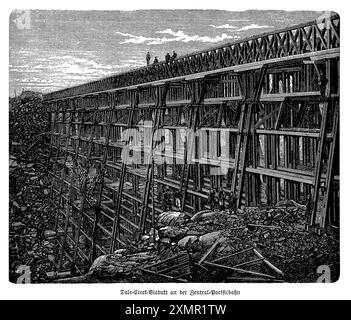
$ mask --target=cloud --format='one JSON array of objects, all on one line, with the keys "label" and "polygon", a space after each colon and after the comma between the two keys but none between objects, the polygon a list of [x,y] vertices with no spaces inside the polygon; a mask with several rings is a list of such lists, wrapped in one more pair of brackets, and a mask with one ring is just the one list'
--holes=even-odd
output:
[{"label": "cloud", "polygon": [[185,43],[193,41],[196,42],[213,43],[222,41],[227,39],[231,39],[234,37],[223,33],[219,36],[214,37],[194,35],[186,35],[182,30],[176,31],[171,30],[173,29],[167,29],[155,32],[158,34],[164,34],[173,36],[171,37],[147,37],[129,34],[130,33],[115,32],[118,34],[129,38],[120,43],[121,44],[132,43],[136,44],[147,43],[147,45],[154,45],[161,44],[169,42],[185,42]]},{"label": "cloud", "polygon": [[218,25],[220,26],[213,25],[209,25],[212,27],[218,29],[236,29],[239,27],[228,25],[230,24],[225,24],[223,25]]},{"label": "cloud", "polygon": [[10,65],[10,75],[15,81],[16,85],[26,88],[32,87],[47,91],[51,91],[56,89],[59,87],[66,87],[93,80],[135,67],[141,66],[143,62],[129,57],[128,60],[121,60],[119,64],[114,65],[98,63],[95,59],[88,59],[77,56],[64,54],[66,55],[57,55],[38,59],[26,64]]},{"label": "cloud", "polygon": [[143,65],[145,64],[144,60],[136,59],[129,59],[125,60],[124,59],[120,60],[122,62],[120,63],[126,64],[135,65],[133,66]]},{"label": "cloud", "polygon": [[247,22],[252,20],[250,19],[230,19],[227,21],[236,22]]},{"label": "cloud", "polygon": [[252,29],[270,28],[272,28],[272,26],[262,25],[253,24],[246,26],[239,29],[236,31],[246,31]]},{"label": "cloud", "polygon": [[176,32],[171,29],[167,29],[165,30],[156,32],[156,33],[169,34],[175,37],[167,39],[170,41],[177,41],[186,42],[186,43],[191,41],[208,42],[213,43],[222,41],[226,39],[232,39],[233,37],[228,35],[224,33],[221,34],[221,36],[212,37],[204,36],[200,36],[196,35],[192,36],[186,34],[182,31],[176,31]]},{"label": "cloud", "polygon": [[155,39],[153,38],[148,38],[148,37],[132,35],[133,34],[118,32],[118,31],[115,33],[121,35],[125,37],[129,37],[130,38],[120,43],[121,44],[132,43],[136,44],[140,44],[145,42],[147,41],[151,41]]},{"label": "cloud", "polygon": [[76,66],[87,67],[95,69],[104,69],[111,70],[113,67],[111,65],[105,64],[100,64],[91,59],[80,58],[69,55],[66,55],[62,56],[58,56],[50,57],[51,60],[54,60],[64,62],[64,65],[74,65]]}]

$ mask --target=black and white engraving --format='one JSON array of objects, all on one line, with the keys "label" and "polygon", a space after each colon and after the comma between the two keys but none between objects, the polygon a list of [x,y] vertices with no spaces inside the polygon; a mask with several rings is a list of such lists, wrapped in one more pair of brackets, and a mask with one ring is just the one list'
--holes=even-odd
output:
[{"label": "black and white engraving", "polygon": [[318,12],[185,10],[91,11],[61,11],[15,10],[10,17],[9,176],[10,180],[9,245],[9,279],[14,283],[167,282],[230,282],[234,283],[319,282],[336,282],[339,277],[339,75],[340,19],[335,12]]}]

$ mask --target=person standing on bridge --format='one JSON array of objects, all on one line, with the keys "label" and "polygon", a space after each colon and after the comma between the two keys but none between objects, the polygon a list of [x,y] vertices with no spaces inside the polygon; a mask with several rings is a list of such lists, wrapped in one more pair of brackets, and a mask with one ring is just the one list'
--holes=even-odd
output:
[{"label": "person standing on bridge", "polygon": [[168,52],[165,56],[165,59],[166,63],[169,63],[171,58],[170,54]]},{"label": "person standing on bridge", "polygon": [[150,52],[147,52],[146,56],[146,60],[147,66],[149,66],[151,57]]},{"label": "person standing on bridge", "polygon": [[177,58],[177,54],[173,49],[173,53],[171,59],[173,61]]}]

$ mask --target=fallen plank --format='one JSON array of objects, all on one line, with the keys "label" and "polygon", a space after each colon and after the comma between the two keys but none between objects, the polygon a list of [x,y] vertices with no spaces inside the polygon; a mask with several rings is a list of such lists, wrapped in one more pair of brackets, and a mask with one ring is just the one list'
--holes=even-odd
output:
[{"label": "fallen plank", "polygon": [[254,248],[251,247],[250,248],[234,253],[224,257],[213,260],[212,263],[216,263],[230,258],[243,253],[250,251]]},{"label": "fallen plank", "polygon": [[266,277],[272,279],[277,279],[273,276],[257,272],[246,270],[238,268],[227,266],[217,264],[209,262],[204,262],[205,264],[213,267],[220,268],[237,272],[241,273],[245,273],[262,277]]},{"label": "fallen plank", "polygon": [[262,261],[265,258],[261,258],[257,259],[241,263],[237,265],[233,266],[235,268],[243,266],[257,263]]},{"label": "fallen plank", "polygon": [[239,227],[235,227],[227,229],[225,230],[228,231],[233,231],[237,230],[244,229],[247,227],[245,226],[241,226]]},{"label": "fallen plank", "polygon": [[271,229],[281,229],[281,227],[273,226],[264,225],[256,224],[247,224],[247,226],[254,227],[270,228]]},{"label": "fallen plank", "polygon": [[263,259],[263,262],[270,268],[278,274],[282,276],[284,276],[284,274],[281,270],[276,267],[270,262],[265,258],[255,249],[253,249],[253,251],[258,258]]},{"label": "fallen plank", "polygon": [[152,275],[160,277],[161,276],[167,279],[172,280],[178,281],[186,283],[188,282],[187,280],[179,278],[177,278],[163,274],[159,274],[153,271],[149,270],[142,268],[144,269],[141,269],[143,272],[148,273]]},{"label": "fallen plank", "polygon": [[173,276],[175,277],[173,278],[178,280],[180,278],[191,275],[193,273],[189,272],[187,272],[185,273],[177,276]]},{"label": "fallen plank", "polygon": [[207,268],[202,265],[201,265],[197,263],[194,264],[194,265],[199,267],[205,271],[207,271],[205,272],[209,271]]},{"label": "fallen plank", "polygon": [[237,277],[228,277],[227,280],[230,280],[240,282],[271,282],[282,283],[285,281],[278,279],[266,279],[262,278],[246,277],[241,278]]},{"label": "fallen plank", "polygon": [[166,259],[153,264],[151,264],[145,267],[146,268],[150,268],[155,267],[161,264],[168,262],[172,260],[180,257],[184,255],[188,255],[187,254],[186,252],[181,252],[176,255]]},{"label": "fallen plank", "polygon": [[177,264],[166,268],[159,271],[156,271],[156,273],[160,274],[164,274],[175,271],[176,270],[180,269],[188,265],[189,265],[189,259],[187,259],[182,261],[181,261]]}]

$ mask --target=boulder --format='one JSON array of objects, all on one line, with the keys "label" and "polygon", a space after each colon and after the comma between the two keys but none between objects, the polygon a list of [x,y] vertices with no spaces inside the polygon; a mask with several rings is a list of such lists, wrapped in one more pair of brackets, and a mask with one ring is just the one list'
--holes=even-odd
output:
[{"label": "boulder", "polygon": [[160,243],[164,244],[169,245],[171,242],[170,238],[161,238],[160,241]]},{"label": "boulder", "polygon": [[48,260],[52,262],[56,261],[55,260],[55,256],[51,254],[48,255]]},{"label": "boulder", "polygon": [[177,238],[181,238],[185,236],[187,233],[188,229],[184,228],[180,228],[175,226],[168,226],[160,229],[159,228],[159,233],[160,237],[173,239]]},{"label": "boulder", "polygon": [[190,245],[194,244],[198,239],[198,237],[194,236],[187,236],[185,237],[178,242],[178,246],[183,249]]},{"label": "boulder", "polygon": [[17,229],[21,229],[26,227],[25,224],[24,224],[20,222],[15,222],[13,223],[12,223],[11,227],[12,225],[12,227]]},{"label": "boulder", "polygon": [[150,261],[155,259],[154,255],[153,255],[148,252],[139,252],[141,253],[132,254],[123,256],[122,254],[110,254],[101,256],[96,259],[95,260],[89,270],[88,275],[93,276],[98,278],[111,277],[121,277],[125,275],[129,274],[138,270],[142,267],[148,264]]},{"label": "boulder", "polygon": [[175,212],[171,211],[169,212],[165,212],[159,215],[158,219],[158,223],[159,227],[172,226],[178,226],[184,224],[187,219],[186,215],[185,214],[180,212]]},{"label": "boulder", "polygon": [[56,232],[52,230],[46,230],[44,233],[45,240],[46,239],[54,238],[56,236]]},{"label": "boulder", "polygon": [[216,212],[214,211],[208,210],[205,210],[201,211],[195,214],[191,219],[191,221],[198,221],[204,219],[210,218],[216,214]]},{"label": "boulder", "polygon": [[221,237],[222,231],[217,231],[209,233],[202,235],[199,239],[200,244],[204,247],[206,247],[212,245],[215,241]]}]

